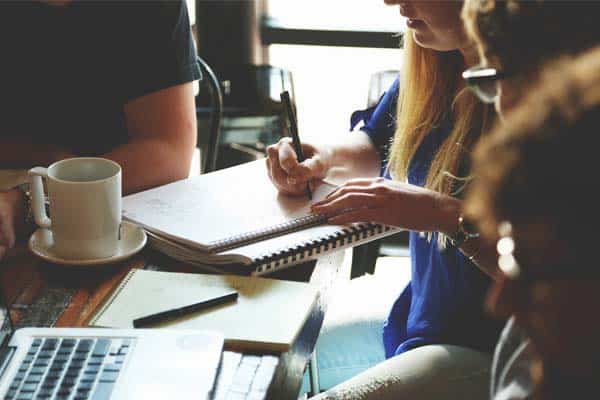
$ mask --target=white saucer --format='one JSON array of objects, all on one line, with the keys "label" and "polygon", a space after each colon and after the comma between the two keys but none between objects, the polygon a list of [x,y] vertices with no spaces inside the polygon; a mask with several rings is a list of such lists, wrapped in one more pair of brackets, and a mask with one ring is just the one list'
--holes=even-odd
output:
[{"label": "white saucer", "polygon": [[113,263],[123,260],[133,255],[138,252],[145,246],[147,239],[147,235],[143,229],[132,223],[123,221],[122,226],[121,236],[116,253],[112,257],[97,259],[66,259],[62,258],[53,252],[53,247],[54,243],[51,230],[40,228],[33,233],[28,242],[28,247],[34,254],[47,261],[54,263],[65,265],[78,266],[99,265]]}]

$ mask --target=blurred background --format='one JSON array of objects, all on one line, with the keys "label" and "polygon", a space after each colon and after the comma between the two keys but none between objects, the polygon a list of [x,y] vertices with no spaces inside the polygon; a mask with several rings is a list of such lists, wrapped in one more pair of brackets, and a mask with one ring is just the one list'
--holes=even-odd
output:
[{"label": "blurred background", "polygon": [[[296,103],[300,135],[304,140],[349,130],[349,118],[352,111],[365,108],[369,102],[376,101],[387,86],[402,63],[401,32],[405,25],[396,7],[387,6],[381,1],[347,0],[229,0],[225,1],[187,0],[197,42],[198,54],[213,69],[222,90],[223,107],[218,144],[217,169],[262,156],[265,146],[279,139],[282,127],[279,93],[287,89]],[[198,101],[199,130],[205,134],[199,137],[204,158],[212,149],[207,149],[210,118],[214,105],[210,90],[204,90],[201,86]]]}]

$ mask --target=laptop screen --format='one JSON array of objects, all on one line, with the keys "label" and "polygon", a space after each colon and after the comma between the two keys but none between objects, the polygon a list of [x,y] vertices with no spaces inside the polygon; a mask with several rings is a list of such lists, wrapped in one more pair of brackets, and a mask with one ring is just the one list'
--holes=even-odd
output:
[{"label": "laptop screen", "polygon": [[5,341],[9,339],[13,331],[10,316],[4,294],[0,286],[0,346],[5,345]]}]

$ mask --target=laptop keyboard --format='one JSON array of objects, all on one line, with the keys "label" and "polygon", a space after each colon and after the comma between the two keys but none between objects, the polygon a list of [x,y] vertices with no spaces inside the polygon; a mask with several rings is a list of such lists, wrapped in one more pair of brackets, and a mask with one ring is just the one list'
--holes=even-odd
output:
[{"label": "laptop keyboard", "polygon": [[98,400],[109,399],[112,391],[132,346],[132,338],[35,338],[32,343],[14,378],[4,399],[9,400],[49,399],[70,400]]},{"label": "laptop keyboard", "polygon": [[224,350],[219,371],[215,385],[213,400],[261,400],[265,398],[279,360],[276,356],[267,355],[259,356],[245,355]]}]

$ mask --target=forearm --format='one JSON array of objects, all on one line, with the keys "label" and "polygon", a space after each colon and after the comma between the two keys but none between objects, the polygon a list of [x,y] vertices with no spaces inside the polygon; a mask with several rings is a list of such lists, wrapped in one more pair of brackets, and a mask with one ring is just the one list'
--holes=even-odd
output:
[{"label": "forearm", "polygon": [[0,168],[19,168],[28,169],[37,166],[47,166],[56,161],[73,156],[73,154],[66,148],[51,144],[44,144],[36,143],[29,139],[0,139]]},{"label": "forearm", "polygon": [[367,177],[375,177],[379,175],[381,162],[378,152],[367,135],[363,132],[352,132],[354,133],[332,137],[325,145],[329,154],[329,175],[342,181],[350,178]]},{"label": "forearm", "polygon": [[194,146],[183,146],[179,143],[173,143],[155,138],[134,140],[122,145],[101,156],[112,160],[120,164],[122,168],[123,190],[124,195],[186,178],[189,172]]}]

